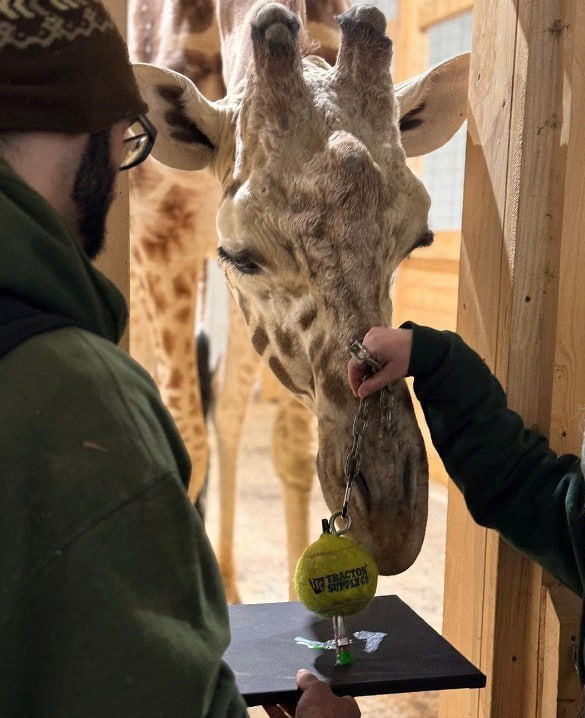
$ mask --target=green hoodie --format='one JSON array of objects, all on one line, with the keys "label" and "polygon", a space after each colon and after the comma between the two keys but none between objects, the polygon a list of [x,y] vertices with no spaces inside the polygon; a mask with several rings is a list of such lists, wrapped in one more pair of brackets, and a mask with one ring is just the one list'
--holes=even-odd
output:
[{"label": "green hoodie", "polygon": [[218,569],[201,521],[184,492],[191,468],[182,441],[149,376],[116,345],[126,322],[126,305],[120,293],[90,262],[51,207],[0,160],[0,289],[44,310],[66,316],[77,325],[35,336],[0,359],[0,698],[0,714],[3,718],[180,717],[246,716],[245,705],[222,658],[229,641],[227,609]]},{"label": "green hoodie", "polygon": [[[511,544],[531,557],[583,599],[585,583],[585,483],[579,458],[573,455],[558,456],[551,450],[545,437],[534,431],[526,429],[519,415],[508,409],[504,391],[481,358],[454,333],[437,331],[408,322],[401,326],[414,330],[409,372],[414,378],[414,390],[421,403],[433,442],[450,476],[462,492],[471,514],[479,524],[495,529]],[[585,612],[582,612],[577,665],[581,682],[585,683]]]}]

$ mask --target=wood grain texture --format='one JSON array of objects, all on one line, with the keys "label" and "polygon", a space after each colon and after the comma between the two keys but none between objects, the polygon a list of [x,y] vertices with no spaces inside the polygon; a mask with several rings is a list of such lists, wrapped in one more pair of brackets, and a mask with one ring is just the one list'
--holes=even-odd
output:
[{"label": "wood grain texture", "polygon": [[[474,52],[471,71],[469,141],[464,208],[458,330],[494,369],[507,391],[510,405],[522,415],[527,425],[553,435],[557,418],[552,417],[553,394],[557,398],[558,415],[568,420],[571,411],[553,360],[573,356],[583,355],[583,340],[575,334],[575,323],[583,313],[563,316],[568,284],[561,284],[580,258],[576,226],[584,227],[577,211],[580,169],[568,163],[565,137],[572,134],[572,121],[583,114],[584,104],[576,102],[575,89],[567,96],[568,69],[578,66],[575,48],[585,37],[580,9],[575,4],[553,0],[494,3],[477,0],[474,11]],[[488,688],[477,696],[441,696],[440,717],[478,716],[504,718],[534,717],[542,703],[544,686],[550,687],[551,641],[542,641],[543,589],[542,570],[509,547],[493,533],[471,526],[460,497],[450,501],[448,527],[444,634],[488,673]],[[561,373],[563,377],[583,375],[582,370]],[[484,568],[476,572],[483,547]]]},{"label": "wood grain texture", "polygon": [[421,29],[427,29],[434,24],[441,22],[455,15],[472,9],[474,4],[473,0],[422,0],[420,16],[420,25]]},{"label": "wood grain texture", "polygon": [[[474,48],[470,71],[470,94],[460,269],[458,330],[493,368],[495,364],[498,335],[498,313],[497,298],[501,291],[500,264],[504,251],[503,220],[506,203],[506,175],[509,138],[516,26],[516,6],[508,0],[499,0],[495,3],[478,0],[474,10]],[[488,672],[488,687],[481,693],[483,715],[489,716],[492,686],[491,649],[484,623],[494,624],[494,597],[485,578],[488,548],[491,556],[488,566],[498,562],[489,544],[487,532],[474,524],[457,489],[450,483],[449,493],[443,633],[461,652]],[[440,698],[440,718],[474,718],[479,715],[480,696],[477,691],[443,693]]]}]

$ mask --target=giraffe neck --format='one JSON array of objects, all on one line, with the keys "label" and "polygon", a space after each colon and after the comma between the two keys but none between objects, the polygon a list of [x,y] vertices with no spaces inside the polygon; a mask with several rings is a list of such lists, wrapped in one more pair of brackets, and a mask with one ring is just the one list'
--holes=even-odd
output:
[{"label": "giraffe neck", "polygon": [[220,41],[214,0],[130,0],[129,9],[130,26],[129,37],[130,54],[134,61],[148,62],[175,70],[186,76],[197,85],[200,90],[208,99],[215,100],[220,99],[225,93],[221,73]]}]

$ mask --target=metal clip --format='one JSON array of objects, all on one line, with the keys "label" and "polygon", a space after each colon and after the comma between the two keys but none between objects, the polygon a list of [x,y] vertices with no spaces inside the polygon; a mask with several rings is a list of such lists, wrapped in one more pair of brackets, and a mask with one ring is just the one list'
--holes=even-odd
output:
[{"label": "metal clip", "polygon": [[359,363],[366,363],[373,369],[378,372],[381,368],[381,364],[375,359],[371,355],[368,349],[363,344],[360,340],[354,340],[349,347],[349,351],[352,357]]},{"label": "metal clip", "polygon": [[[350,515],[343,516],[341,509],[332,514],[329,520],[329,526],[331,534],[341,536],[349,532],[352,524],[352,520]],[[344,519],[345,524],[341,529],[337,528],[336,521],[340,518]]]}]

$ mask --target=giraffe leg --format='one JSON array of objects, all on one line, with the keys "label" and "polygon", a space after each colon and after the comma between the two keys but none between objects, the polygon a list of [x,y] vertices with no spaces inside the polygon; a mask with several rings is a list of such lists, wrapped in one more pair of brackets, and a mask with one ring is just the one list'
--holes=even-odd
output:
[{"label": "giraffe leg", "polygon": [[308,524],[310,495],[315,471],[314,422],[313,416],[291,393],[283,391],[279,404],[273,430],[272,452],[274,465],[281,482],[286,519],[289,578],[289,596],[293,601],[296,597],[293,585],[293,578],[298,559],[309,543],[309,533]]},{"label": "giraffe leg", "polygon": [[197,267],[187,265],[184,269],[171,275],[158,273],[157,268],[146,270],[146,284],[149,290],[144,293],[152,336],[154,357],[153,375],[161,393],[162,400],[171,413],[185,444],[192,463],[191,479],[188,489],[190,499],[195,503],[204,484],[207,472],[208,450],[206,428],[201,403],[199,380],[196,364],[196,351],[194,325],[197,297]]},{"label": "giraffe leg", "polygon": [[141,272],[134,269],[134,264],[131,262],[130,277],[129,329],[130,355],[152,375],[154,374],[154,357],[153,338],[151,330],[151,323],[147,317],[146,308],[147,303],[146,290],[144,286],[144,278]]},{"label": "giraffe leg", "polygon": [[261,361],[252,346],[244,319],[234,301],[230,298],[230,324],[228,340],[224,362],[224,378],[214,411],[214,422],[216,430],[219,462],[220,528],[218,547],[218,560],[227,598],[229,603],[239,603],[240,599],[237,588],[237,581],[234,557],[234,533],[237,457],[243,423],[250,396],[251,389]]},{"label": "giraffe leg", "polygon": [[188,489],[190,500],[196,501],[204,485],[207,473],[208,451],[207,431],[201,400],[199,376],[196,363],[195,321],[198,289],[198,272],[196,267],[186,268],[172,277],[172,288],[174,292],[173,306],[162,316],[158,324],[155,340],[155,350],[157,357],[156,376],[164,403],[172,414],[188,451],[192,465],[191,477]]}]

